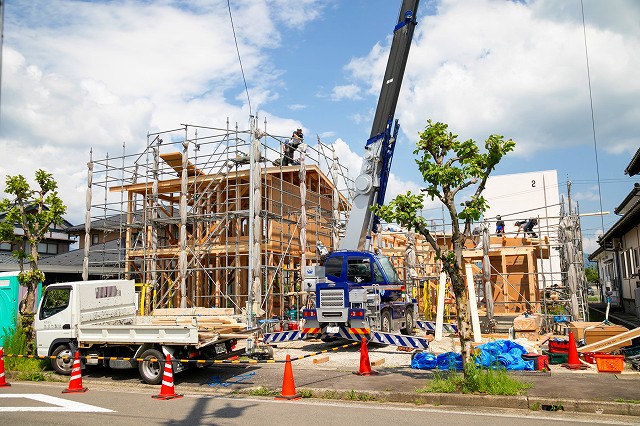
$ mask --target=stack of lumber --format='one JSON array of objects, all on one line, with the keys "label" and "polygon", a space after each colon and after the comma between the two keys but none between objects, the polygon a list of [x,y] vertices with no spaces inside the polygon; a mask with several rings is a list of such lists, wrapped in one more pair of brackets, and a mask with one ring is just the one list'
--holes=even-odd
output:
[{"label": "stack of lumber", "polygon": [[223,335],[227,336],[242,332],[247,329],[246,323],[239,322],[233,314],[233,308],[207,308],[198,307],[194,308],[158,308],[153,311],[153,315],[152,324],[167,325],[197,326],[200,337],[203,338],[212,337],[216,335]]}]

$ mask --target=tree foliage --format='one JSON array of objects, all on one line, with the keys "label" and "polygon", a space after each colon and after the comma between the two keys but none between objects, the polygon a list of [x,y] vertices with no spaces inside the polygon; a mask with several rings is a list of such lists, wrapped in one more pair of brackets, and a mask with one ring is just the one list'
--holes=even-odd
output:
[{"label": "tree foliage", "polygon": [[591,283],[595,283],[599,282],[599,272],[598,268],[596,263],[596,265],[589,265],[589,266],[585,268],[585,274],[587,282]]},{"label": "tree foliage", "polygon": [[[66,207],[58,195],[56,182],[51,174],[40,169],[35,172],[35,181],[38,187],[33,190],[23,175],[7,176],[5,194],[9,196],[0,202],[0,211],[6,213],[0,224],[0,241],[10,243],[16,248],[13,252],[13,256],[18,260],[20,267],[19,282],[27,288],[27,293],[24,301],[20,306],[22,325],[29,330],[33,319],[34,294],[39,282],[45,281],[44,273],[38,269],[38,245],[45,237],[52,225],[59,225],[63,223],[63,216],[66,212]],[[22,236],[13,231],[16,227],[22,229]],[[29,269],[25,270],[25,263],[29,263]]]},{"label": "tree foliage", "polygon": [[[472,223],[480,218],[488,206],[482,194],[487,180],[490,174],[505,155],[514,149],[516,143],[498,135],[490,135],[484,143],[485,149],[482,153],[474,140],[459,141],[458,136],[448,131],[448,125],[440,122],[434,123],[428,119],[426,129],[419,134],[419,139],[414,154],[418,156],[416,162],[426,184],[423,190],[432,200],[438,198],[448,211],[452,226],[451,249],[439,246],[429,230],[427,221],[418,214],[424,205],[424,194],[413,194],[409,192],[396,198],[387,205],[373,208],[377,215],[386,221],[397,223],[424,236],[435,251],[450,279],[455,297],[463,358],[468,362],[470,354],[471,329],[467,304],[466,288],[462,268],[463,259],[462,254],[466,237],[470,236]],[[470,191],[464,202],[460,203],[460,211],[456,203],[456,196],[461,196],[461,191]],[[461,231],[461,221],[465,228]]]}]

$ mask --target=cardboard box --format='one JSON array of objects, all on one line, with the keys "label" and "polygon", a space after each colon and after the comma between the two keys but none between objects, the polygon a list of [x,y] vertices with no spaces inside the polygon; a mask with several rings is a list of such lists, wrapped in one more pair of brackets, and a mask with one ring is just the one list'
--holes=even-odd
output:
[{"label": "cardboard box", "polygon": [[593,327],[602,324],[601,322],[591,322],[573,321],[575,322],[570,322],[569,327],[569,331],[573,333],[575,340],[579,340],[584,339],[584,330],[589,327]]},{"label": "cardboard box", "polygon": [[517,339],[521,338],[525,338],[530,341],[537,341],[538,339],[539,333],[536,331],[515,331],[515,338]]},{"label": "cardboard box", "polygon": [[[586,345],[592,344],[613,336],[629,331],[626,327],[615,325],[600,325],[590,328],[586,328],[584,332],[585,338]],[[627,346],[631,346],[631,340],[627,340],[620,343],[620,344],[607,348],[605,352],[611,352]]]},{"label": "cardboard box", "polygon": [[538,331],[539,327],[539,321],[536,315],[531,315],[527,316],[521,315],[514,319],[513,325],[514,331]]}]

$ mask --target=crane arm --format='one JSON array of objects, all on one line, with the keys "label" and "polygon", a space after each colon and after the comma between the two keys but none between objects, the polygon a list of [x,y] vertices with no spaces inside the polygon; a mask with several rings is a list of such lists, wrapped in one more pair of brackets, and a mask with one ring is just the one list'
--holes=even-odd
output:
[{"label": "crane arm", "polygon": [[419,0],[403,0],[397,23],[394,28],[393,39],[375,114],[370,137],[366,144],[362,167],[359,175],[355,180],[355,193],[345,235],[340,244],[340,249],[356,250],[360,251],[368,249],[366,242],[368,235],[377,223],[376,219],[370,209],[371,205],[383,205],[399,125],[394,120],[395,111],[400,91],[416,21],[416,16]]}]

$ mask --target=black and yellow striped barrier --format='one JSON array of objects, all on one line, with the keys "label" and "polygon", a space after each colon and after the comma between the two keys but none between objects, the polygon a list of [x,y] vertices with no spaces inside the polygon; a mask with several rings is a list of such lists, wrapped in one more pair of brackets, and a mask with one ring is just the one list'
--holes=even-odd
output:
[{"label": "black and yellow striped barrier", "polygon": [[[223,360],[215,359],[205,360],[183,359],[171,358],[171,362],[202,364],[210,363],[215,364],[249,364],[272,363],[283,363],[287,360],[233,360],[227,359]],[[166,359],[148,358],[118,357],[112,357],[85,355],[81,355],[79,359],[90,360],[125,361],[150,362],[160,362],[164,363]],[[358,345],[361,343],[359,341],[347,344],[300,356],[291,358],[291,361],[300,360],[343,349]],[[14,358],[35,359],[75,359],[71,356],[49,356],[27,355],[3,354],[4,357]]]}]

